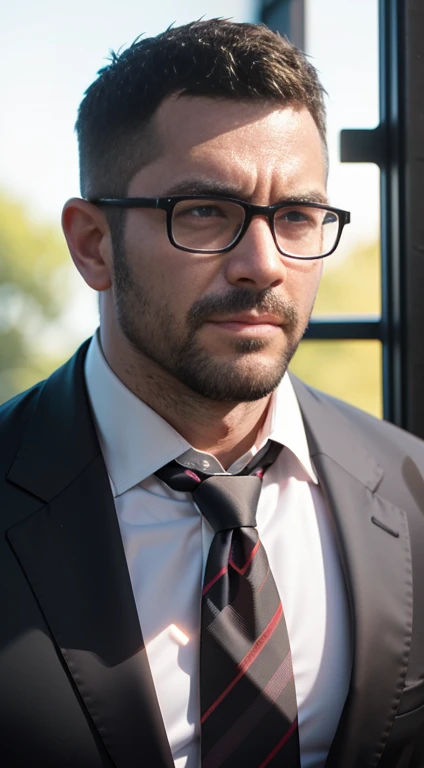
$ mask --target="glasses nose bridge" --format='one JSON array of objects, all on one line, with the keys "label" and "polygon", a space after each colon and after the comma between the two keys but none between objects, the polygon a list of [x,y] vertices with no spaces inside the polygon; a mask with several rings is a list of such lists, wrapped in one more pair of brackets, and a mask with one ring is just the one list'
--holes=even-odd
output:
[{"label": "glasses nose bridge", "polygon": [[243,236],[246,234],[254,217],[259,217],[267,219],[268,225],[276,247],[278,248],[274,228],[274,222],[275,210],[274,206],[263,206],[247,203],[245,209],[245,219]]}]

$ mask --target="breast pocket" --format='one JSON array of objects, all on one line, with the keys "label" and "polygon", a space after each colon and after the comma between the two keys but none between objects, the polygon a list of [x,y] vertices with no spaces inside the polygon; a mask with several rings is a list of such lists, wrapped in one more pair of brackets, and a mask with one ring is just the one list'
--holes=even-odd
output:
[{"label": "breast pocket", "polygon": [[389,744],[393,746],[409,745],[418,739],[418,735],[421,739],[424,726],[424,680],[404,689],[401,699],[400,704],[389,739]]}]

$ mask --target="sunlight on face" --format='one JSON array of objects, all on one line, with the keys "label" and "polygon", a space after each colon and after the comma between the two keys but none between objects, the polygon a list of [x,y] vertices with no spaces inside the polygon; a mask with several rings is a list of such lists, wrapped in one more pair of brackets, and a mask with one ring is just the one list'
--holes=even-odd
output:
[{"label": "sunlight on face", "polygon": [[[137,352],[192,390],[208,398],[224,402],[252,401],[266,396],[278,385],[307,325],[321,276],[321,261],[298,261],[282,256],[275,245],[267,220],[260,216],[255,218],[241,241],[226,254],[187,253],[174,247],[167,237],[165,211],[133,209],[126,214],[125,240],[115,248],[115,306],[116,320],[124,337]],[[157,112],[155,127],[162,150],[159,157],[136,173],[129,187],[128,196],[141,197],[171,196],[177,194],[213,194],[229,196],[260,205],[267,205],[292,199],[325,200],[326,165],[321,139],[310,113],[305,108],[279,107],[265,103],[239,103],[223,100],[183,97],[167,99]]]}]

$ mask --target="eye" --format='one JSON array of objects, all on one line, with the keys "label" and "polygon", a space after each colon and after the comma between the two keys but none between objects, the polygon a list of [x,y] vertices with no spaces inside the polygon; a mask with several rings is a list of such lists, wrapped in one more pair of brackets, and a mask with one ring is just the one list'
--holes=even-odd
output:
[{"label": "eye", "polygon": [[314,223],[314,217],[312,209],[304,208],[282,208],[277,214],[275,219],[277,224],[280,226],[309,224]]},{"label": "eye", "polygon": [[308,221],[308,217],[304,210],[294,209],[288,209],[290,210],[282,211],[281,218],[290,223],[303,223]]},{"label": "eye", "polygon": [[192,215],[200,218],[209,218],[217,216],[222,216],[223,214],[219,207],[215,205],[214,206],[210,205],[206,205],[202,206],[198,206],[192,209],[190,212]]},{"label": "eye", "polygon": [[287,207],[280,209],[276,217],[276,222],[280,227],[289,226],[297,227],[306,226],[316,228],[320,228],[325,224],[332,224],[337,223],[337,215],[318,206],[297,206],[295,207]]},{"label": "eye", "polygon": [[219,205],[213,204],[202,204],[200,205],[179,205],[175,212],[178,217],[185,217],[201,219],[222,218],[226,215],[224,211]]},{"label": "eye", "polygon": [[323,224],[334,224],[338,222],[338,218],[337,215],[331,212],[327,212],[324,217]]}]

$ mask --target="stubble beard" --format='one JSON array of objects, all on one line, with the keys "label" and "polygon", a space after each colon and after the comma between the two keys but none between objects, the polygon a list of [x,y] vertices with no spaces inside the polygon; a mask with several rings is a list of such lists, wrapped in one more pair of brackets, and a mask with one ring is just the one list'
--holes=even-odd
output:
[{"label": "stubble beard", "polygon": [[[257,293],[240,288],[225,294],[202,297],[188,311],[184,333],[179,333],[174,316],[167,310],[166,302],[159,306],[152,306],[148,293],[135,281],[122,248],[115,249],[114,267],[115,285],[115,311],[121,331],[128,342],[141,358],[147,358],[172,377],[200,396],[218,402],[235,404],[256,401],[265,397],[274,391],[282,379],[303,335],[305,328],[299,327],[298,313],[294,304],[278,297],[269,289]],[[198,342],[198,332],[204,322],[214,315],[229,315],[253,310],[270,313],[282,318],[286,343],[277,359],[267,366],[254,358],[269,345],[267,340],[258,338],[239,338],[234,343],[234,354],[230,360],[217,359]]]}]

